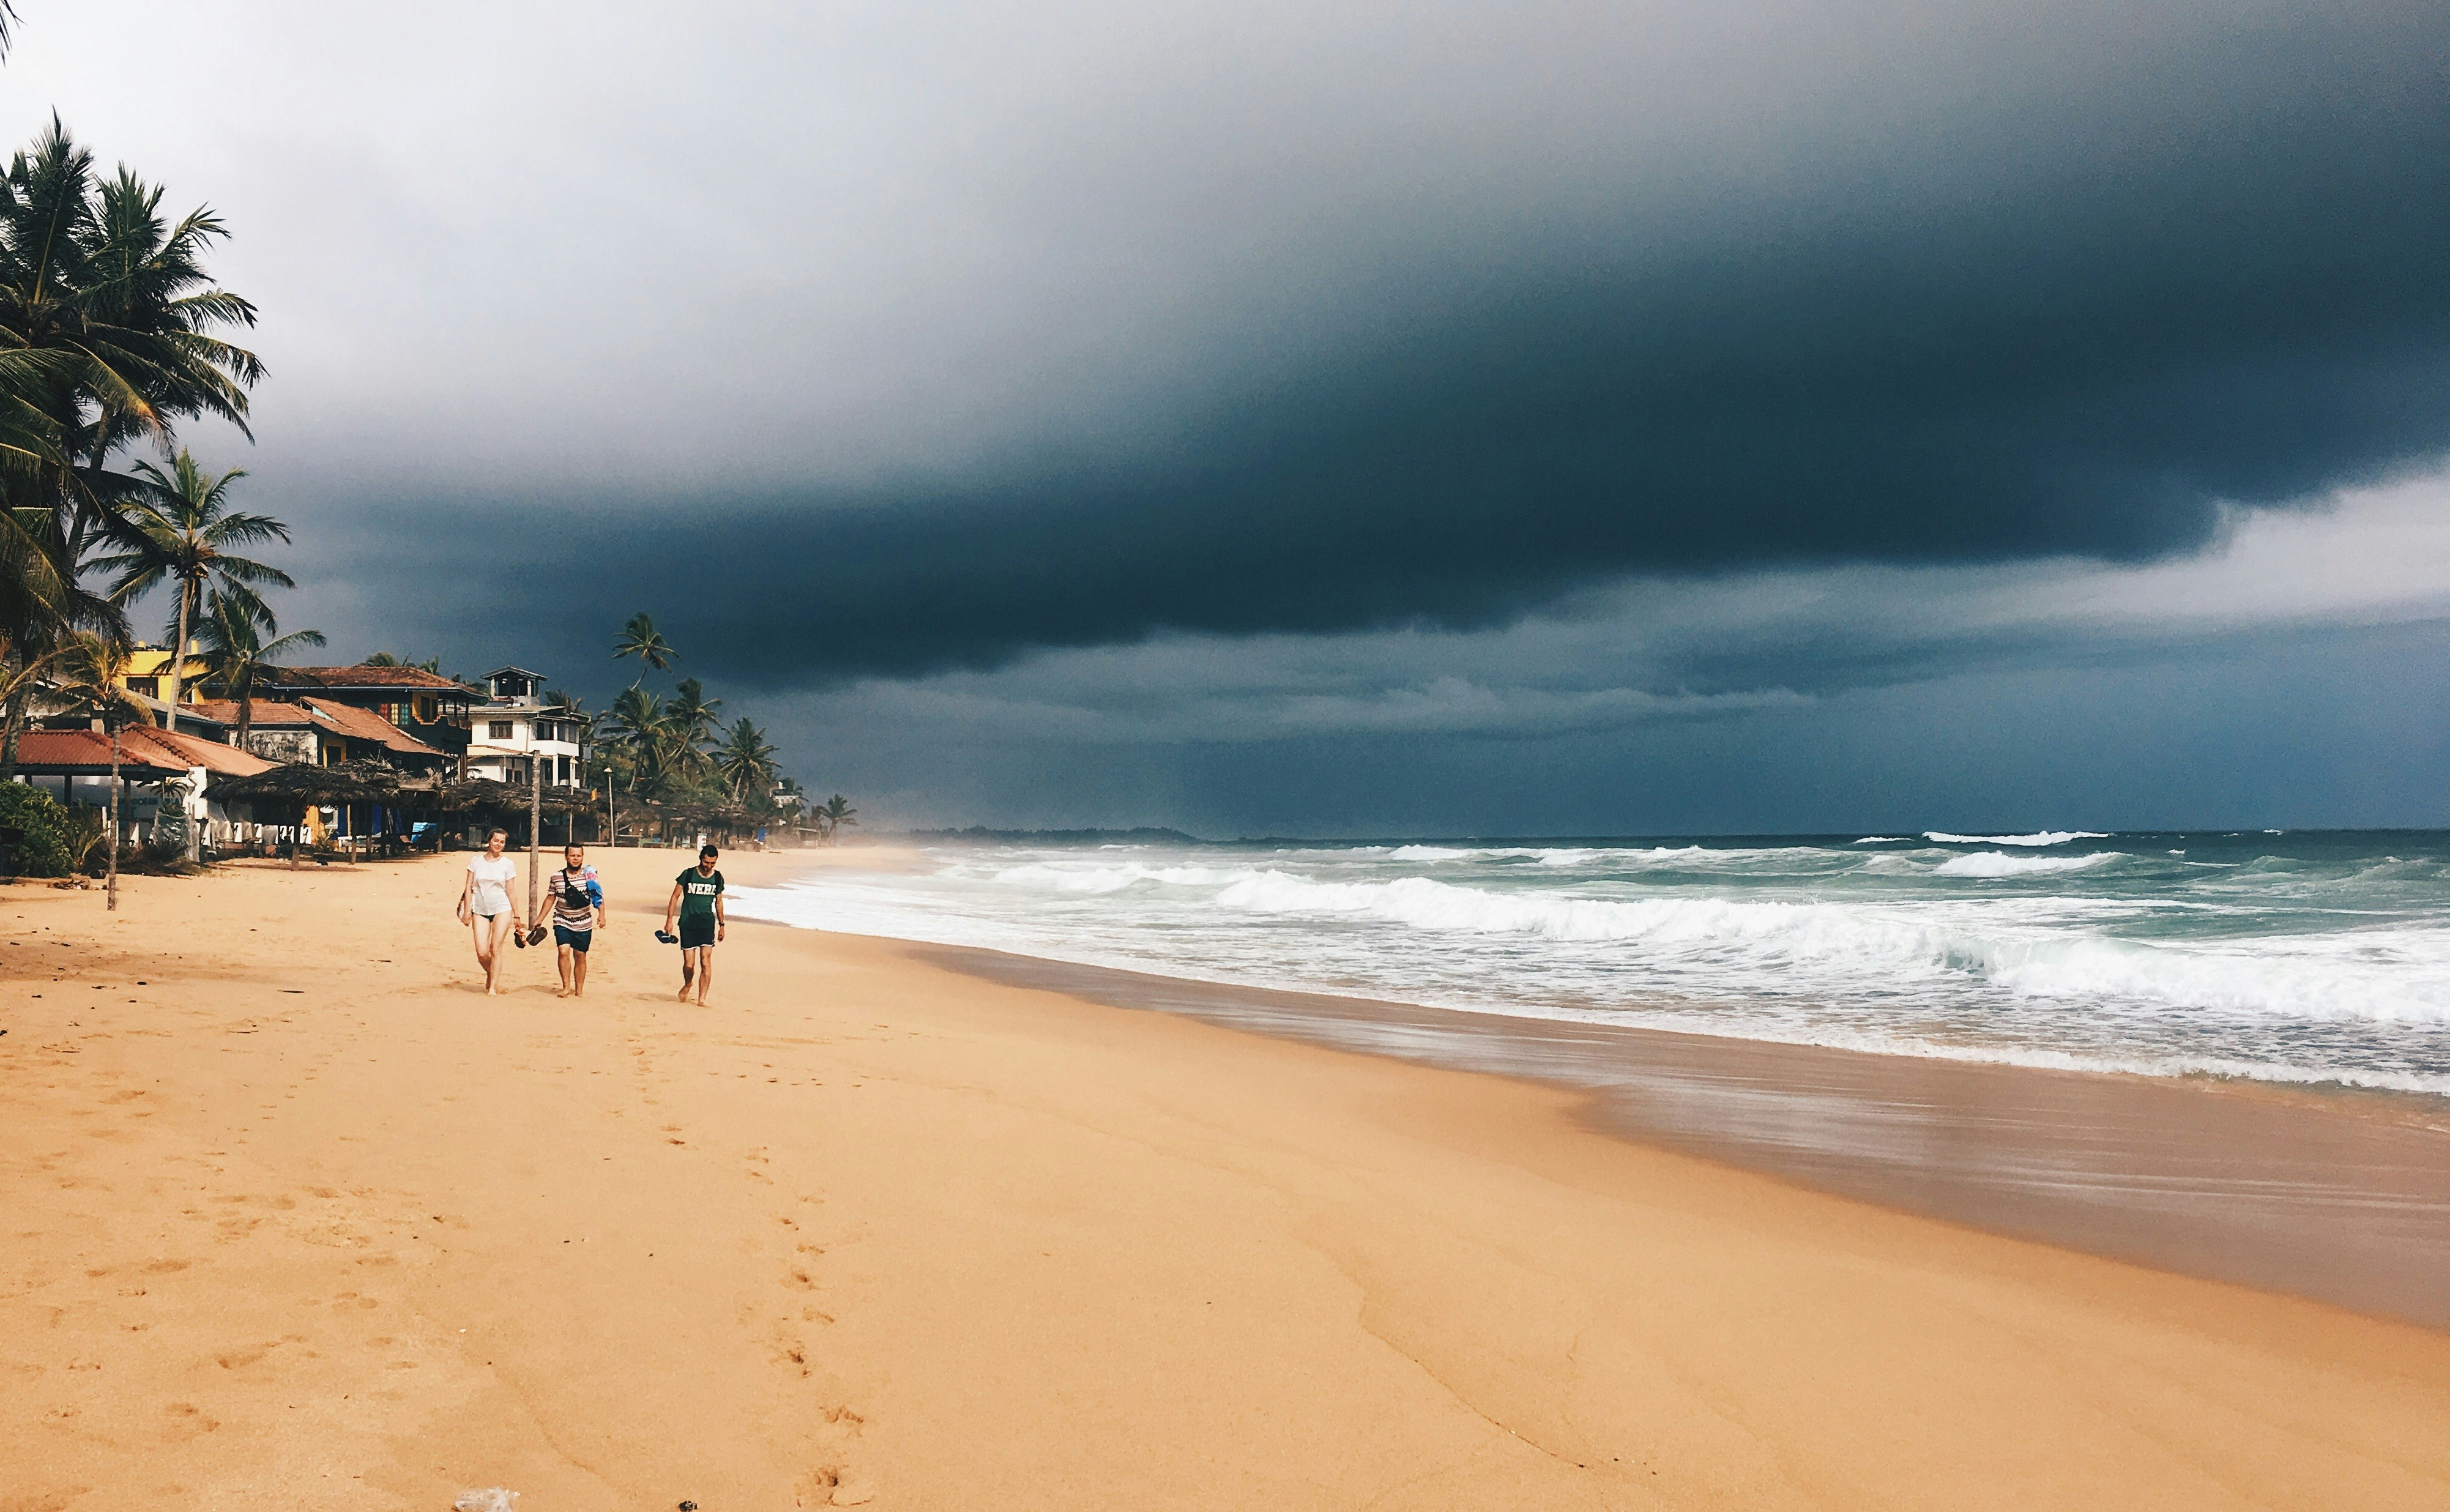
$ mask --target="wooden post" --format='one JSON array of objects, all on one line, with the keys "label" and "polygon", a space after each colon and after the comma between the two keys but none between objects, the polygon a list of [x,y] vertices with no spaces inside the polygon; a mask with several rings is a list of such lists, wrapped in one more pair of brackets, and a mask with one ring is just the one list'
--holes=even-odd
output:
[{"label": "wooden post", "polygon": [[533,928],[538,905],[540,879],[540,806],[542,784],[541,758],[535,753],[534,724],[531,720],[531,788],[530,863],[528,879],[528,925]]},{"label": "wooden post", "polygon": [[120,772],[120,747],[117,725],[109,725],[111,747],[111,781],[109,800],[109,837],[107,880],[107,911],[115,911],[117,904],[117,888],[122,782]]}]

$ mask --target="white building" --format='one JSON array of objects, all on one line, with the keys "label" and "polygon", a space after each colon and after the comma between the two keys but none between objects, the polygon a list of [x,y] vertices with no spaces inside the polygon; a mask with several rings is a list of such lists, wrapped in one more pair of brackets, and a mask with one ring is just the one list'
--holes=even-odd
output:
[{"label": "white building", "polygon": [[591,751],[589,721],[542,703],[543,675],[510,666],[487,675],[489,698],[470,709],[470,739],[466,756],[468,775],[525,786],[531,782],[531,762],[541,762],[544,786],[588,787],[587,764]]}]

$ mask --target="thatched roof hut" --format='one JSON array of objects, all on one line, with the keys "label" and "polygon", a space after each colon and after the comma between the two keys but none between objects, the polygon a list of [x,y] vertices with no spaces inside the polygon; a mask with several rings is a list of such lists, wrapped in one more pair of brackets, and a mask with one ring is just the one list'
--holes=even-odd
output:
[{"label": "thatched roof hut", "polygon": [[399,801],[399,774],[372,764],[349,764],[328,766],[286,763],[253,776],[225,779],[214,785],[213,795],[225,801],[296,804],[392,804]]}]

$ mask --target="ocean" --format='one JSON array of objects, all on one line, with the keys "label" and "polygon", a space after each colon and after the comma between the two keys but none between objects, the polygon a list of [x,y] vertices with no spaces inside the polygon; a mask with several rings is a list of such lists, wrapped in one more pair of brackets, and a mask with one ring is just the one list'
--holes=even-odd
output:
[{"label": "ocean", "polygon": [[2450,1098],[2450,831],[2244,832],[1845,835],[1506,841],[924,845],[911,870],[826,869],[779,888],[736,889],[734,912],[786,923],[992,950],[1204,981],[1815,1046],[2066,1069],[2362,1088]]}]

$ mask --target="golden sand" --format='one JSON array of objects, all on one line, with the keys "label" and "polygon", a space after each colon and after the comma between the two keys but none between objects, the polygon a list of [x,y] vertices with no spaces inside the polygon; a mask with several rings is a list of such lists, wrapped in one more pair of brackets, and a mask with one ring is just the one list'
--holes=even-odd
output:
[{"label": "golden sand", "polygon": [[[459,859],[132,882],[117,915],[93,892],[0,887],[0,1510],[447,1506],[463,1487],[509,1486],[525,1511],[700,1508],[1764,1508],[2450,1507],[2450,1335],[1948,1226],[1605,1136],[1560,1091],[1292,1044],[955,975],[893,943],[738,923],[722,951],[710,1007],[676,1004],[674,953],[651,941],[677,853],[597,854],[615,910],[584,999],[555,998],[549,950],[515,957],[508,998],[483,998],[452,908]],[[729,880],[754,883],[806,859],[730,857]]]}]

